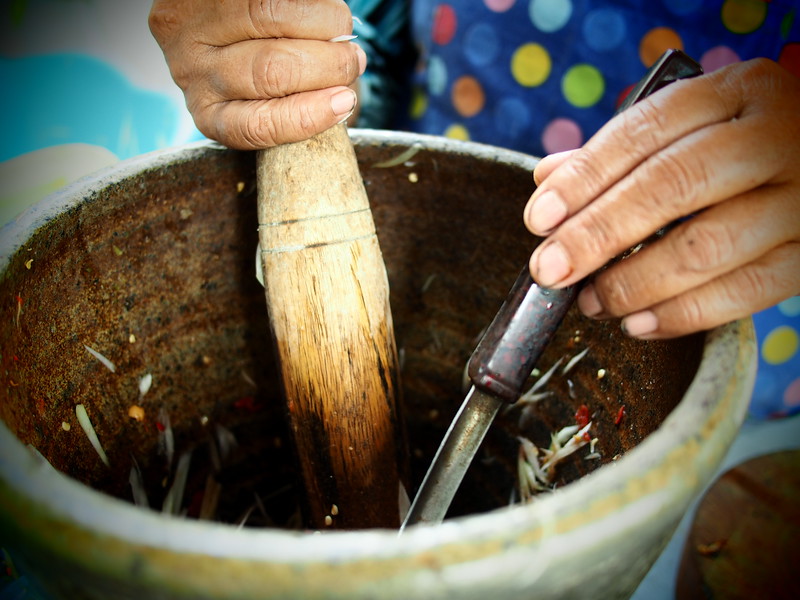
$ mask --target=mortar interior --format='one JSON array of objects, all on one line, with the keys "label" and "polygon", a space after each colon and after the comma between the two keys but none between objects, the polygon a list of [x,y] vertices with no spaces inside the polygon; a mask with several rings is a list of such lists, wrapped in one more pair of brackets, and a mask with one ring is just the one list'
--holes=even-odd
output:
[{"label": "mortar interior", "polygon": [[[209,472],[208,443],[218,423],[235,435],[238,447],[217,476],[222,486],[218,517],[236,523],[259,495],[269,519],[254,510],[247,525],[295,527],[302,497],[295,480],[294,458],[284,420],[262,289],[255,278],[256,217],[254,155],[207,146],[114,178],[39,228],[9,262],[0,282],[4,311],[0,415],[21,441],[34,447],[58,469],[99,491],[130,500],[129,474],[134,457],[143,472],[152,507],[159,507],[165,493],[165,458],[159,451],[158,410],[168,412],[175,435],[176,456],[194,447],[185,505],[195,511]],[[463,145],[444,145],[421,138],[422,149],[402,165],[377,167],[408,149],[407,141],[358,141],[355,145],[388,271],[395,332],[401,356],[405,422],[408,434],[413,494],[463,397],[462,371],[484,327],[490,322],[537,241],[521,224],[521,211],[532,190],[532,159]],[[554,393],[531,408],[513,408],[495,424],[455,500],[450,515],[483,512],[506,504],[516,480],[517,435],[522,434],[546,448],[550,433],[575,422],[575,410],[584,403],[591,412],[600,460],[585,460],[586,449],[559,466],[557,482],[563,486],[629,450],[657,428],[682,397],[699,364],[704,335],[663,342],[639,342],[622,336],[617,321],[594,322],[572,309],[539,363],[542,372],[563,356],[569,359],[588,346],[590,352],[566,375],[557,374],[545,388]],[[106,468],[77,424],[74,407],[84,403],[111,463]],[[115,362],[117,372],[111,373],[86,351],[86,344]],[[139,379],[152,373],[153,387],[140,399]],[[146,417],[140,422],[127,416],[130,405],[142,405]]]}]

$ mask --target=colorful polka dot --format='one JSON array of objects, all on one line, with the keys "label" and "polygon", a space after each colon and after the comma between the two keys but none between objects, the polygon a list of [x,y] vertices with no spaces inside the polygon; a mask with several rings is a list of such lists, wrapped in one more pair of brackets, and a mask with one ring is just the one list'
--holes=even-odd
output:
[{"label": "colorful polka dot", "polygon": [[434,96],[440,96],[445,92],[448,78],[446,65],[443,59],[438,56],[431,56],[428,62],[428,69],[427,73],[428,87],[430,94]]},{"label": "colorful polka dot", "polygon": [[433,19],[432,38],[434,43],[440,45],[445,45],[451,42],[455,34],[457,27],[457,19],[455,11],[451,5],[447,4],[441,4],[436,7]]},{"label": "colorful polka dot", "polygon": [[785,406],[788,408],[800,407],[800,377],[791,382],[784,392],[783,401]]},{"label": "colorful polka dot", "polygon": [[486,23],[477,23],[471,27],[465,32],[464,39],[464,53],[468,61],[476,67],[483,67],[490,64],[495,61],[500,49],[500,41],[494,27]]},{"label": "colorful polka dot", "polygon": [[585,41],[590,48],[598,52],[607,51],[617,47],[624,40],[626,33],[626,25],[623,16],[618,12],[612,9],[597,9],[590,12],[585,18],[582,29]]},{"label": "colorful polka dot", "polygon": [[529,7],[529,16],[534,26],[541,31],[547,33],[551,33],[563,28],[568,21],[572,14],[573,9],[571,0],[531,0]]},{"label": "colorful polka dot", "polygon": [[790,33],[795,21],[796,15],[796,10],[789,10],[786,14],[782,20],[780,28],[781,34],[781,38],[785,40],[789,37]]},{"label": "colorful polka dot", "polygon": [[750,33],[758,29],[763,23],[766,17],[767,11],[767,3],[762,0],[725,0],[721,10],[721,17],[723,25],[730,31],[737,34],[745,34]]},{"label": "colorful polka dot", "polygon": [[636,84],[630,84],[621,90],[617,96],[615,103],[615,107],[618,108],[623,102],[634,88]]},{"label": "colorful polka dot", "polygon": [[788,71],[798,77],[800,77],[800,43],[792,43],[783,47],[777,62]]},{"label": "colorful polka dot", "polygon": [[525,87],[535,87],[540,85],[546,81],[549,76],[551,70],[552,64],[550,56],[546,49],[540,45],[535,43],[529,43],[521,46],[514,52],[511,62],[511,71],[516,82]]},{"label": "colorful polka dot", "polygon": [[452,92],[452,98],[453,106],[460,115],[464,117],[472,117],[481,111],[485,103],[485,95],[482,87],[476,78],[469,76],[463,76],[454,81]]},{"label": "colorful polka dot", "polygon": [[703,68],[704,72],[709,73],[740,60],[738,54],[730,48],[726,46],[718,46],[705,52],[700,59],[700,63]]},{"label": "colorful polka dot", "polygon": [[486,7],[490,10],[494,12],[500,13],[504,12],[508,10],[515,4],[516,0],[484,0]]},{"label": "colorful polka dot", "polygon": [[605,80],[597,68],[588,64],[579,64],[568,69],[562,80],[562,92],[569,103],[577,107],[584,108],[596,104],[601,98],[605,89]]},{"label": "colorful polka dot", "polygon": [[521,100],[515,97],[505,97],[499,101],[495,109],[494,118],[495,126],[498,131],[506,132],[511,136],[516,138],[530,125],[531,119],[530,107]]},{"label": "colorful polka dot", "polygon": [[414,119],[419,119],[426,111],[428,107],[428,97],[421,89],[417,88],[412,94],[409,107],[409,115]]},{"label": "colorful polka dot", "polygon": [[666,50],[674,48],[683,50],[683,43],[677,32],[670,28],[664,27],[659,27],[650,30],[642,37],[639,47],[639,53],[641,61],[646,67],[650,67]]},{"label": "colorful polka dot", "polygon": [[784,315],[791,318],[792,317],[800,316],[800,296],[795,296],[782,302],[777,305],[778,310]]},{"label": "colorful polka dot", "polygon": [[583,135],[579,125],[574,120],[563,118],[557,118],[550,122],[546,127],[542,136],[542,142],[545,152],[549,154],[577,148],[583,143]]},{"label": "colorful polka dot", "polygon": [[459,124],[454,124],[445,129],[444,135],[449,138],[465,141],[469,141],[470,137],[468,130],[463,125]]},{"label": "colorful polka dot", "polygon": [[790,360],[796,353],[800,344],[800,339],[796,330],[787,325],[783,325],[776,328],[769,333],[764,339],[761,349],[761,354],[764,361],[769,364],[776,365],[784,363]]}]

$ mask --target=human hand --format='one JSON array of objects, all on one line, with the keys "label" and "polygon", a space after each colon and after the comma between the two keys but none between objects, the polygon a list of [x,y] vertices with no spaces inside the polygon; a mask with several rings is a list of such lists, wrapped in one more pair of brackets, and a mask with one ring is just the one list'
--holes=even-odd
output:
[{"label": "human hand", "polygon": [[596,318],[624,317],[621,326],[631,336],[648,339],[673,337],[706,329],[753,314],[800,292],[800,91],[800,80],[769,60],[761,59],[735,64],[705,76],[676,82],[616,116],[580,149],[543,158],[533,173],[538,186],[524,210],[524,220],[531,233],[549,236],[532,252],[530,272],[539,285],[558,288],[574,284],[669,223],[694,214],[654,243],[598,274],[579,294],[578,306],[585,315]]},{"label": "human hand", "polygon": [[365,69],[367,56],[356,44],[329,41],[352,33],[352,15],[343,0],[297,0],[292,2],[235,0],[154,0],[149,17],[150,29],[163,51],[173,77],[184,93],[188,107],[199,130],[205,135],[231,148],[250,150],[306,139],[347,118],[356,106],[356,93],[349,87]]}]

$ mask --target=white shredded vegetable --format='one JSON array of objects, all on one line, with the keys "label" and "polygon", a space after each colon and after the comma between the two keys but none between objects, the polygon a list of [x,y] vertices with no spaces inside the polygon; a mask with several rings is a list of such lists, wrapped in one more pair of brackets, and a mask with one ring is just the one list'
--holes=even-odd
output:
[{"label": "white shredded vegetable", "polygon": [[152,384],[153,378],[152,374],[148,373],[140,378],[139,383],[139,390],[140,398],[147,394],[150,389]]},{"label": "white shredded vegetable", "polygon": [[162,509],[162,513],[177,515],[180,513],[189,468],[191,460],[191,451],[186,451],[179,458],[173,483],[165,497]]},{"label": "white shredded vegetable", "polygon": [[77,404],[75,410],[77,419],[83,430],[86,434],[90,442],[106,466],[110,466],[109,460],[100,442],[83,404]]},{"label": "white shredded vegetable", "polygon": [[265,286],[263,272],[262,253],[260,243],[258,243],[256,247],[255,268],[255,275],[257,280],[263,288]]},{"label": "white shredded vegetable", "polygon": [[568,362],[564,367],[562,371],[562,375],[567,374],[581,359],[585,357],[589,350],[589,346],[581,352],[576,355],[571,359]]},{"label": "white shredded vegetable", "polygon": [[[399,512],[400,522],[402,523],[405,519],[407,514],[410,509],[411,501],[403,484],[402,481],[399,481],[398,498]],[[335,513],[338,514],[338,507]]]},{"label": "white shredded vegetable", "polygon": [[405,163],[415,156],[424,147],[419,143],[415,143],[398,155],[390,159],[374,164],[373,167],[378,168],[386,168],[400,165]]},{"label": "white shredded vegetable", "polygon": [[537,380],[534,384],[524,395],[533,394],[535,393],[547,383],[563,360],[565,357],[561,357],[550,369]]},{"label": "white shredded vegetable", "polygon": [[129,483],[131,487],[134,504],[141,507],[149,507],[149,503],[144,484],[142,475],[138,464],[134,458],[129,477]]},{"label": "white shredded vegetable", "polygon": [[556,465],[562,460],[587,444],[586,436],[591,426],[591,422],[581,429],[576,425],[568,426],[551,435],[551,444],[549,449],[539,449],[528,438],[518,437],[520,443],[517,462],[520,497],[523,502],[530,501],[537,492],[551,490]]},{"label": "white shredded vegetable", "polygon": [[107,368],[113,373],[117,370],[113,362],[97,351],[87,345],[84,344],[85,349],[91,354]]}]

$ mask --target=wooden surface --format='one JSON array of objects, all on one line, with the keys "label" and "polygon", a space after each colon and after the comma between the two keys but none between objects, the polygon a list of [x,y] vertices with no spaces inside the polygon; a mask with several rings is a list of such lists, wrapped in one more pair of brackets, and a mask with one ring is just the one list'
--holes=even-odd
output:
[{"label": "wooden surface", "polygon": [[388,282],[368,200],[345,125],[339,125],[305,142],[290,144],[259,152],[258,163],[259,234],[267,302],[272,333],[279,362],[285,400],[307,497],[308,526],[323,529],[399,526],[397,463],[404,455],[398,411],[397,358],[389,302]]},{"label": "wooden surface", "polygon": [[710,598],[723,599],[746,598],[793,599],[800,598],[800,551],[798,544],[800,533],[800,449],[765,455],[748,461],[726,472],[707,492],[699,506],[684,549],[676,590],[677,598]]}]

